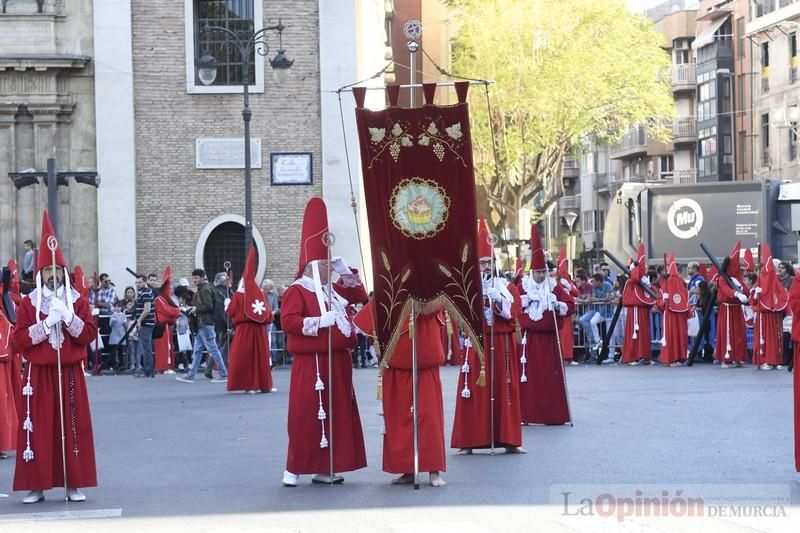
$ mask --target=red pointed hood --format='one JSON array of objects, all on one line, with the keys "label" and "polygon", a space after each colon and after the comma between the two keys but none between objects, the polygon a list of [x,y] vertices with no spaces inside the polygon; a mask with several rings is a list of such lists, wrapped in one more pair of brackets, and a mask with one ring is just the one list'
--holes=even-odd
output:
[{"label": "red pointed hood", "polygon": [[8,267],[11,273],[11,279],[9,289],[12,294],[16,295],[20,295],[20,286],[18,268],[16,263],[13,259],[8,261]]},{"label": "red pointed hood", "polygon": [[244,311],[248,320],[259,323],[266,323],[272,314],[266,296],[259,286],[255,278],[257,270],[256,249],[253,245],[249,251],[245,268],[243,272],[242,277],[244,288]]},{"label": "red pointed hood", "polygon": [[701,262],[698,266],[698,272],[701,277],[706,281],[709,281],[710,272],[708,267],[703,263]]},{"label": "red pointed hood", "polygon": [[55,260],[57,265],[65,269],[67,268],[67,264],[64,258],[60,244],[57,240],[47,210],[45,210],[43,215],[41,231],[41,237],[39,250],[38,269],[39,273],[44,268],[52,266],[53,262],[50,248],[48,243],[51,242],[51,238],[56,246],[55,253]]},{"label": "red pointed hood", "polygon": [[765,243],[762,246],[762,255],[764,267],[758,280],[757,284],[762,290],[758,297],[758,303],[762,310],[773,312],[778,312],[785,309],[788,301],[788,293],[778,279],[769,244]]},{"label": "red pointed hood", "polygon": [[566,246],[562,245],[560,248],[557,268],[557,272],[558,276],[572,282],[569,270],[569,266],[568,261],[566,255]]},{"label": "red pointed hood", "polygon": [[755,264],[753,256],[751,249],[747,248],[744,253],[743,262],[742,266],[745,268],[746,272],[755,272]]},{"label": "red pointed hood", "polygon": [[369,336],[375,336],[375,329],[374,324],[375,322],[373,308],[373,299],[370,299],[354,317],[353,322],[358,329],[363,333]]},{"label": "red pointed hood", "polygon": [[84,272],[81,266],[76,265],[74,269],[74,287],[77,292],[84,298],[88,299],[89,297],[90,288]]},{"label": "red pointed hood", "polygon": [[494,256],[494,251],[487,221],[484,217],[480,217],[478,223],[478,238],[477,249],[479,258],[490,258]]},{"label": "red pointed hood", "polygon": [[169,301],[171,301],[173,296],[172,281],[171,272],[171,268],[168,264],[165,268],[162,279],[162,283],[160,291],[160,295]]},{"label": "red pointed hood", "polygon": [[740,262],[741,248],[741,241],[737,240],[729,256],[729,262],[726,271],[728,275],[732,278],[737,279],[741,278]]},{"label": "red pointed hood", "polygon": [[531,271],[542,270],[547,270],[546,260],[539,233],[538,228],[536,224],[532,224],[531,231],[531,262],[530,269]]},{"label": "red pointed hood", "polygon": [[669,263],[669,271],[664,292],[669,293],[669,298],[667,302],[668,309],[673,312],[686,312],[689,310],[688,293],[684,280],[679,276],[674,254],[670,254]]},{"label": "red pointed hood", "polygon": [[322,199],[318,197],[312,197],[307,204],[305,209],[301,236],[298,269],[296,276],[298,279],[302,275],[305,268],[308,263],[315,260],[322,260],[327,259],[328,251],[325,243],[323,239],[329,230],[326,205]]},{"label": "red pointed hood", "polygon": [[[645,249],[644,244],[640,242],[638,247],[636,260],[637,264],[636,269],[636,280],[641,279],[647,277],[647,262]],[[632,279],[634,275],[632,270],[631,275]]]}]

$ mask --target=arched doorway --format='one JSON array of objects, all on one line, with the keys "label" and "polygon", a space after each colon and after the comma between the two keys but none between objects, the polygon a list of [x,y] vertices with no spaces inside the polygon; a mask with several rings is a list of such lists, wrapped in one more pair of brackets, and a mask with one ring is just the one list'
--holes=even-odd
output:
[{"label": "arched doorway", "polygon": [[[244,247],[244,218],[238,215],[226,214],[215,218],[208,223],[202,231],[197,244],[195,255],[195,264],[199,267],[204,269],[209,281],[213,281],[214,274],[225,270],[224,265],[227,260],[231,263],[233,281],[237,284],[242,273],[246,259]],[[256,279],[260,281],[266,268],[266,251],[262,236],[254,226],[253,241],[257,251],[257,268]]]}]

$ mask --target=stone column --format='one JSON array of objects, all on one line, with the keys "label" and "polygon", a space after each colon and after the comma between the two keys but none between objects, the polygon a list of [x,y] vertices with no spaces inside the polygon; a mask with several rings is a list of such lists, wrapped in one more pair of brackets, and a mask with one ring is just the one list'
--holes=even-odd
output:
[{"label": "stone column", "polygon": [[0,260],[5,261],[10,258],[17,259],[18,255],[16,247],[15,206],[16,202],[15,187],[7,175],[14,170],[14,151],[13,151],[15,131],[14,117],[15,109],[3,108],[0,112],[0,197],[3,201],[0,201]]},{"label": "stone column", "polygon": [[[22,256],[22,243],[30,238],[38,248],[40,228],[35,224],[38,219],[36,215],[36,201],[39,185],[33,185],[21,189],[16,192],[17,201],[16,206],[16,238],[17,248],[15,256],[19,262]],[[20,106],[14,118],[15,122],[14,136],[15,156],[15,171],[29,170],[34,168],[34,138],[33,117],[25,106]]]}]

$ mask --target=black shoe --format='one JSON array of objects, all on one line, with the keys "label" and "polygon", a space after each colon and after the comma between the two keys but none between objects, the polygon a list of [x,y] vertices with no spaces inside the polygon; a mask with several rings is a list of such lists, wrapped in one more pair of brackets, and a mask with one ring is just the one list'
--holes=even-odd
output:
[{"label": "black shoe", "polygon": [[213,379],[213,374],[209,373],[204,373],[204,376],[208,379]]}]

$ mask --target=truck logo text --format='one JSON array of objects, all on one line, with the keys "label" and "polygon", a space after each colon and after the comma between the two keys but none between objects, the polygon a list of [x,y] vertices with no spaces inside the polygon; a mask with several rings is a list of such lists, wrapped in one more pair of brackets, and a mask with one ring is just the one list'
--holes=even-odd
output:
[{"label": "truck logo text", "polygon": [[701,206],[694,199],[685,198],[681,198],[672,203],[667,215],[667,224],[670,231],[674,236],[680,239],[689,239],[697,236],[702,228],[703,222],[703,214]]}]

